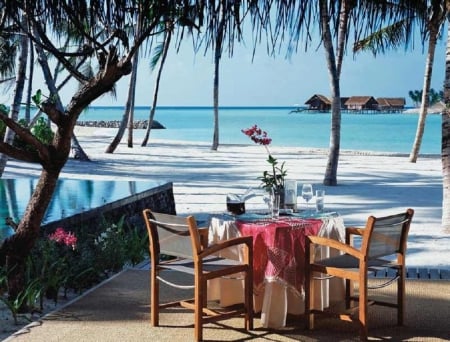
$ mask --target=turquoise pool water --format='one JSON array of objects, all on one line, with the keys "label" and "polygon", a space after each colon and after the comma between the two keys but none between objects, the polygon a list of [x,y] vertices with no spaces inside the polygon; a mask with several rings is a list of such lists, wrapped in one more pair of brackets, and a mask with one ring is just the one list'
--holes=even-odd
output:
[{"label": "turquoise pool water", "polygon": [[[59,220],[63,218],[72,216],[79,213],[131,196],[160,185],[158,183],[150,181],[126,181],[104,180],[64,179],[60,179],[51,202],[44,218],[43,224]],[[0,241],[13,233],[13,229],[4,222],[7,217],[11,217],[16,222],[20,221],[33,191],[38,181],[36,178],[20,178],[18,179],[0,179]]]}]

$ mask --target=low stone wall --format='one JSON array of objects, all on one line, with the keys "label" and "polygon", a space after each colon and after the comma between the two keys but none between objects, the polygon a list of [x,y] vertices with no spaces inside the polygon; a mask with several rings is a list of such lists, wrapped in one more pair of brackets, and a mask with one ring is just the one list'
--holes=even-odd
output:
[{"label": "low stone wall", "polygon": [[[117,120],[100,120],[98,121],[77,121],[77,125],[80,126],[92,127],[105,128],[119,128],[121,121]],[[133,122],[133,128],[136,129],[147,129],[148,125],[148,120],[138,120]],[[152,125],[152,129],[165,129],[165,128],[162,124],[155,120],[154,120]]]},{"label": "low stone wall", "polygon": [[61,227],[70,230],[74,228],[88,225],[92,233],[96,233],[98,229],[102,228],[101,225],[102,220],[105,219],[109,222],[118,222],[125,215],[125,222],[131,227],[136,227],[145,229],[145,224],[142,217],[142,212],[145,208],[149,208],[154,211],[171,214],[176,214],[175,202],[173,192],[173,183],[170,182],[136,194],[104,205],[63,219],[46,224],[42,226],[42,231],[46,234],[53,232],[56,228]]}]

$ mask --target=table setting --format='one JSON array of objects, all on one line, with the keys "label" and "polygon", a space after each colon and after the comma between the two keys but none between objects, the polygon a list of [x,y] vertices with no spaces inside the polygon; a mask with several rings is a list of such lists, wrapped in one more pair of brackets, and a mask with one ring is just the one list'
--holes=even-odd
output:
[{"label": "table setting", "polygon": [[[272,328],[279,328],[285,326],[287,315],[292,314],[298,315],[304,313],[304,288],[305,236],[310,235],[326,236],[343,242],[345,235],[345,229],[343,219],[337,212],[325,209],[324,191],[317,196],[308,197],[308,201],[314,200],[320,205],[312,207],[305,202],[298,211],[296,191],[294,197],[286,192],[284,197],[285,201],[283,208],[272,209],[274,202],[266,199],[272,196],[263,193],[261,201],[266,208],[245,210],[245,202],[238,206],[240,213],[229,211],[211,215],[209,225],[209,244],[239,236],[253,236],[254,258],[253,262],[254,276],[254,310],[261,313],[261,320],[263,327]],[[212,296],[219,300],[222,306],[232,305],[242,301],[242,283],[237,279],[228,278],[211,285],[209,290]],[[343,284],[332,285],[334,292],[330,294],[330,280],[317,282],[316,293],[316,299],[317,307],[329,307],[330,300],[343,298],[344,292]],[[220,256],[241,260],[241,252],[235,249],[229,249]],[[332,251],[327,250],[319,250],[315,252],[321,257],[328,257]],[[247,198],[253,198],[255,193],[247,189],[246,194]],[[292,184],[296,189],[298,185],[297,181],[292,180]],[[306,190],[312,194],[312,184]],[[227,201],[232,196],[227,196]]]},{"label": "table setting", "polygon": [[[241,131],[255,143],[263,146],[268,152],[269,171],[264,171],[260,178],[261,185],[258,190],[248,189],[242,194],[227,194],[226,199],[227,212],[210,214],[208,244],[212,244],[240,236],[253,236],[253,275],[254,311],[261,314],[262,326],[268,328],[279,328],[285,326],[288,313],[298,315],[304,313],[304,278],[305,256],[305,238],[309,235],[323,236],[341,241],[345,240],[345,229],[343,219],[337,212],[326,209],[325,191],[321,188],[314,189],[313,184],[306,182],[300,184],[297,180],[288,178],[284,162],[280,163],[269,151],[268,146],[271,142],[268,134],[256,125]],[[242,279],[237,276],[214,280],[208,284],[209,300],[219,300],[220,305],[227,306],[243,302],[243,288]],[[327,308],[332,300],[340,301],[344,296],[344,285],[342,281],[331,284],[330,280],[316,281],[315,290],[315,308]],[[220,256],[242,261],[242,251],[236,248],[230,248],[221,252]],[[328,257],[334,253],[328,249],[317,249],[315,252],[318,259]],[[249,199],[261,203],[258,209],[249,209]],[[298,205],[300,196],[305,204]]]}]

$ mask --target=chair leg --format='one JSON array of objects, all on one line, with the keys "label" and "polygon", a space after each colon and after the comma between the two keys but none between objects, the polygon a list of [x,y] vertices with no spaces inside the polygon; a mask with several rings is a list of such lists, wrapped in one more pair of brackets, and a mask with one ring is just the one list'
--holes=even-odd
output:
[{"label": "chair leg", "polygon": [[159,324],[159,281],[156,276],[157,274],[157,270],[156,270],[152,266],[150,278],[151,294],[151,301],[150,305],[151,309],[151,325],[155,327],[160,325]]},{"label": "chair leg", "polygon": [[194,318],[194,328],[195,332],[194,333],[196,341],[203,341],[203,318],[204,296],[203,298],[204,290],[202,289],[206,289],[206,285],[204,281],[201,281],[197,275],[195,277],[195,282],[194,299],[195,303]]},{"label": "chair leg", "polygon": [[311,261],[311,246],[308,239],[306,237],[305,252],[305,260],[304,275],[305,273],[304,284],[305,296],[304,300],[305,306],[304,312],[305,318],[305,329],[313,329],[314,324],[313,317],[311,312],[312,308],[311,303],[311,290],[312,286],[310,281],[311,275],[310,265]]},{"label": "chair leg", "polygon": [[399,277],[397,281],[397,323],[399,326],[403,325],[404,321],[405,303],[405,271],[403,267],[399,269]]},{"label": "chair leg", "polygon": [[367,272],[360,275],[359,286],[359,312],[360,334],[360,338],[362,341],[366,341],[368,337],[368,326],[367,322],[368,310],[368,297],[367,280],[366,276]]},{"label": "chair leg", "polygon": [[348,309],[351,307],[351,301],[350,297],[353,296],[353,282],[349,279],[345,279],[345,308]]},{"label": "chair leg", "polygon": [[246,272],[245,279],[245,311],[246,309],[245,318],[245,326],[247,330],[252,330],[254,329],[253,322],[253,287],[252,280],[253,278],[251,273],[252,271],[251,270]]},{"label": "chair leg", "polygon": [[305,311],[306,325],[306,329],[310,329],[310,330],[314,329],[314,315],[313,311],[314,307],[314,296],[315,298],[314,289],[314,284],[313,273],[308,270],[308,271],[305,272]]}]

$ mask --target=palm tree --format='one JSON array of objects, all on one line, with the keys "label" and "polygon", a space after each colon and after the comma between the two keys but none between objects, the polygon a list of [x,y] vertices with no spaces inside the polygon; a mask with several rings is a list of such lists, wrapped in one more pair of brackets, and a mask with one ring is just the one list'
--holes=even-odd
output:
[{"label": "palm tree", "polygon": [[226,19],[225,16],[227,12],[224,7],[226,3],[223,1],[219,1],[221,10],[219,16],[220,18],[218,23],[217,30],[215,37],[214,52],[214,65],[213,88],[214,124],[212,150],[217,150],[219,145],[219,90],[220,66],[220,62],[222,54],[224,33],[225,27],[224,27]]},{"label": "palm tree", "polygon": [[[242,38],[242,21],[248,12],[255,14],[255,20],[261,20],[259,11],[260,5],[250,2],[247,3],[248,8],[245,7],[246,3],[238,1],[232,2],[225,0],[210,1],[215,13],[211,20],[207,21],[207,33],[204,42],[206,46],[212,48],[214,61],[213,82],[213,106],[214,110],[213,125],[213,139],[211,149],[216,151],[219,145],[219,96],[220,74],[220,62],[224,50],[227,49],[230,58],[233,54],[234,41],[236,38],[239,42]],[[268,0],[269,6],[265,8],[269,14],[272,2]],[[268,13],[262,13],[262,17],[266,17]],[[260,25],[264,25],[263,20]],[[252,25],[256,26],[255,21]]]},{"label": "palm tree", "polygon": [[418,90],[410,90],[408,93],[409,96],[413,102],[415,107],[418,107],[421,101],[422,95],[422,91]]},{"label": "palm tree", "polygon": [[[134,109],[135,93],[137,76],[138,64],[138,55],[136,54],[133,58],[133,63],[130,81],[128,89],[128,95],[126,104],[124,112],[116,135],[113,140],[108,146],[105,151],[105,153],[113,153],[118,146],[128,125],[129,131],[131,128],[130,135],[132,134],[133,113]],[[128,146],[132,148],[132,140],[129,136]]]},{"label": "palm tree", "polygon": [[145,135],[141,144],[142,147],[147,145],[150,134],[153,124],[157,105],[159,89],[160,82],[163,70],[169,49],[172,35],[173,23],[168,22],[166,23],[167,27],[164,33],[164,42],[156,47],[156,51],[151,63],[151,68],[153,69],[159,61],[159,66],[157,74],[154,88],[152,105],[151,105],[149,117],[148,124]]},{"label": "palm tree", "polygon": [[[429,100],[429,80],[426,79],[431,77],[431,68],[434,57],[434,48],[439,30],[444,22],[444,18],[447,18],[447,26],[450,22],[450,2],[446,1],[432,0],[431,6],[427,6],[427,2],[418,2],[412,1],[402,2],[402,6],[397,6],[392,9],[392,13],[396,13],[398,17],[392,15],[392,23],[398,23],[395,25],[404,25],[404,34],[400,37],[397,35],[389,35],[393,38],[390,45],[395,46],[407,45],[412,31],[413,18],[415,21],[416,25],[420,27],[420,32],[424,32],[429,34],[428,53],[426,67],[426,76],[424,79],[424,88],[422,92],[422,103],[420,120],[425,120],[427,106],[426,104]],[[446,231],[450,231],[450,109],[450,32],[447,30],[447,47],[445,76],[444,87],[444,98],[446,109],[442,115],[442,157],[443,179],[443,207],[442,226]],[[384,51],[385,46],[380,38],[379,43],[380,51]],[[410,95],[416,96],[416,93],[410,92]],[[392,2],[391,6],[399,3],[397,2]],[[419,124],[418,132],[422,131]],[[431,17],[426,17],[429,12]],[[384,31],[380,31],[381,37]],[[422,37],[423,42],[425,37]]]},{"label": "palm tree", "polygon": [[431,15],[428,24],[429,37],[428,46],[428,50],[425,67],[425,71],[423,89],[417,129],[413,146],[409,158],[410,162],[416,162],[418,157],[425,128],[426,118],[429,105],[431,81],[435,52],[438,36],[441,28],[445,22],[444,9],[440,0],[433,0],[431,4]]},{"label": "palm tree", "polygon": [[[362,35],[377,31],[383,24],[395,22],[402,15],[410,11],[409,6],[399,7],[392,6],[392,2],[378,1],[367,1],[345,0],[336,2],[324,0],[317,1],[307,1],[289,2],[277,7],[275,18],[275,28],[271,31],[275,32],[275,39],[283,39],[288,29],[290,40],[287,51],[291,53],[296,50],[300,37],[307,37],[304,41],[306,51],[312,40],[311,31],[315,24],[319,24],[320,30],[320,42],[324,48],[330,83],[332,110],[331,120],[330,141],[327,164],[323,184],[328,185],[337,185],[337,172],[340,149],[341,114],[340,107],[340,77],[343,58],[350,33],[354,33],[354,41],[358,41]],[[333,44],[335,38],[337,42],[336,52]]]},{"label": "palm tree", "polygon": [[[133,138],[132,140],[133,133],[134,111],[137,76],[139,56],[139,52],[136,52],[133,57],[132,63],[132,67],[129,85],[128,90],[128,95],[126,104],[123,116],[116,135],[110,145],[106,148],[105,153],[113,153],[118,146],[128,125],[128,147],[133,147]],[[136,22],[137,30],[136,32],[138,35],[141,29],[141,24],[142,18],[140,14],[142,13],[142,8],[136,18],[137,24]]]},{"label": "palm tree", "polygon": [[[340,92],[340,73],[343,55],[343,45],[338,46],[341,48],[337,55],[340,56],[339,67],[337,65],[332,41],[332,37],[329,22],[330,21],[328,5],[326,0],[319,0],[320,11],[320,21],[321,33],[328,69],[330,79],[331,97],[331,123],[330,146],[323,184],[326,185],[337,185],[337,171],[340,148],[341,109]],[[344,9],[346,1],[343,1],[343,8],[341,16],[343,20],[342,24],[339,28],[339,42],[342,43],[346,33],[348,23],[343,21],[348,18],[348,12]]]},{"label": "palm tree", "polygon": [[430,89],[435,50],[438,37],[445,20],[443,5],[442,0],[432,0],[429,8],[426,2],[419,2],[413,5],[414,12],[412,16],[408,13],[397,22],[387,27],[383,28],[379,31],[363,39],[355,44],[354,51],[371,50],[375,56],[379,51],[383,52],[388,48],[397,48],[401,46],[408,45],[412,36],[413,25],[426,25],[426,31],[424,31],[428,36],[428,48],[427,57],[425,65],[424,82],[422,91],[409,91],[409,95],[416,105],[420,101],[421,105],[420,107],[418,123],[415,138],[410,155],[410,162],[416,162],[418,157],[423,136],[430,97]]}]

